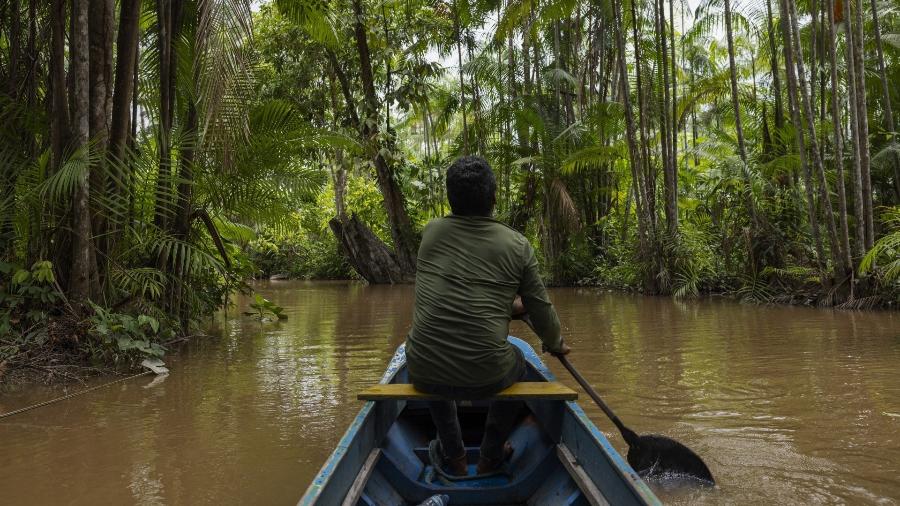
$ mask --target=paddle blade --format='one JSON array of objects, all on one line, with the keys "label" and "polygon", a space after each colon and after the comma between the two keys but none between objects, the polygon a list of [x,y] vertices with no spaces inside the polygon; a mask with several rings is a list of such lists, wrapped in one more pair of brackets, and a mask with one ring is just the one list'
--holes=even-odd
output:
[{"label": "paddle blade", "polygon": [[642,476],[649,478],[667,476],[676,476],[691,477],[711,485],[715,483],[713,476],[703,460],[694,452],[682,444],[670,438],[659,435],[644,435],[638,437],[637,441],[629,442],[629,448],[627,459],[632,468]]}]

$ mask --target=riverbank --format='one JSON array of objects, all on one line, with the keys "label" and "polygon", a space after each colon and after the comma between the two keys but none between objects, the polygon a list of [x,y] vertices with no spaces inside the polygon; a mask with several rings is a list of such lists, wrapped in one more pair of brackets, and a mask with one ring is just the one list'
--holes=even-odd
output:
[{"label": "riverbank", "polygon": [[[106,361],[95,348],[104,346],[103,342],[90,343],[97,338],[84,328],[75,333],[69,333],[65,339],[53,338],[37,340],[11,334],[0,338],[0,396],[5,391],[25,385],[84,385],[96,377],[113,377],[130,375],[143,369],[140,363],[145,355],[132,353],[115,356]],[[178,347],[183,343],[201,335],[193,334],[172,339],[159,345],[169,356],[178,352]],[[53,335],[60,326],[60,321],[66,318],[50,317],[44,328],[31,329],[45,335]]]},{"label": "riverbank", "polygon": [[[648,295],[684,300],[701,299],[705,297],[720,298],[740,302],[768,305],[784,305],[813,307],[826,309],[851,310],[900,310],[900,282],[889,286],[880,285],[870,279],[851,281],[855,284],[851,294],[849,278],[832,287],[825,287],[817,280],[805,279],[797,273],[777,279],[776,283],[768,284],[759,283],[752,286],[736,286],[728,287],[723,283],[698,287],[693,293],[676,293]],[[612,292],[645,295],[644,289],[636,284],[619,282],[611,283],[595,278],[586,278],[574,283],[548,283],[547,287],[566,288],[593,288]],[[257,281],[360,281],[358,277],[331,277],[321,278],[291,275],[286,273],[279,273],[257,279]]]},{"label": "riverbank", "polygon": [[[816,282],[805,286],[788,289],[781,287],[762,286],[744,287],[728,290],[721,289],[717,290],[711,289],[699,291],[695,294],[686,296],[671,294],[653,296],[668,297],[678,300],[701,300],[705,298],[718,298],[743,303],[748,303],[766,306],[773,305],[800,306],[823,309],[831,309],[847,311],[900,310],[900,287],[892,290],[885,289],[873,294],[869,292],[862,296],[850,296],[847,289],[824,288]],[[624,293],[644,295],[644,291],[638,287],[626,287],[606,285],[602,284],[578,284],[565,286],[589,287]]]}]

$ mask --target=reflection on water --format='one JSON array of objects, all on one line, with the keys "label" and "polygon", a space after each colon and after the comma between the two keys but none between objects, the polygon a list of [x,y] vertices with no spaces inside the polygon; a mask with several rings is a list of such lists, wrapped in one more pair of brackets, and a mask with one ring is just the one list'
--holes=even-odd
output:
[{"label": "reflection on water", "polygon": [[[372,287],[343,283],[272,282],[256,285],[261,294],[286,308],[289,320],[262,324],[239,314],[250,301],[237,297],[237,308],[217,318],[213,331],[220,338],[193,343],[168,361],[172,374],[162,382],[146,377],[0,421],[0,496],[4,504],[292,504],[298,499],[359,408],[354,393],[379,379],[387,362],[407,331],[412,315],[412,287]],[[575,289],[556,289],[551,292],[573,350],[572,360],[629,426],[643,433],[659,432],[680,440],[703,456],[720,482],[716,491],[669,490],[663,483],[653,485],[667,503],[894,503],[900,498],[900,316],[890,313],[853,313],[786,307],[767,308],[715,301],[683,302]],[[59,395],[59,388],[29,387],[0,394],[0,413]],[[581,403],[621,451],[626,448],[598,408]],[[527,328],[515,321],[511,331],[535,343]],[[555,363],[550,364],[564,382],[575,385]]]}]

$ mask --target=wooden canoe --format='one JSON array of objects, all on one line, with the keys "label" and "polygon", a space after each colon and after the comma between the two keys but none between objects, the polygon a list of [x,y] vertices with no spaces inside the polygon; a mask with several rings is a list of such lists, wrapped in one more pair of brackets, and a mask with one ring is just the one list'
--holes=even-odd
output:
[{"label": "wooden canoe", "polygon": [[[527,407],[509,440],[516,450],[501,475],[461,481],[449,481],[436,474],[428,456],[428,443],[436,435],[424,400],[387,400],[366,402],[299,502],[300,506],[397,506],[416,505],[434,495],[447,494],[450,506],[477,505],[660,505],[654,494],[574,401],[552,400],[526,400]],[[460,402],[459,415],[470,463],[476,462],[487,406],[486,401]],[[552,382],[555,378],[531,347],[520,339],[509,337],[510,342],[522,350],[528,364],[528,381]],[[400,345],[381,380],[381,384],[408,383],[404,347]]]}]

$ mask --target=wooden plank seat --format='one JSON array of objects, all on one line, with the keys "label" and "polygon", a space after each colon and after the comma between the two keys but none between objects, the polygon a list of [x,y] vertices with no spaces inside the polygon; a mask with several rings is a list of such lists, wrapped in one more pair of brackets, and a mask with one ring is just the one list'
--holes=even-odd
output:
[{"label": "wooden plank seat", "polygon": [[[482,400],[540,400],[573,401],[578,398],[578,393],[559,382],[519,382],[498,393]],[[371,386],[359,393],[357,399],[367,401],[392,400],[440,400],[445,398],[440,396],[421,392],[415,389],[412,384],[400,383],[392,384],[379,384]]]}]

